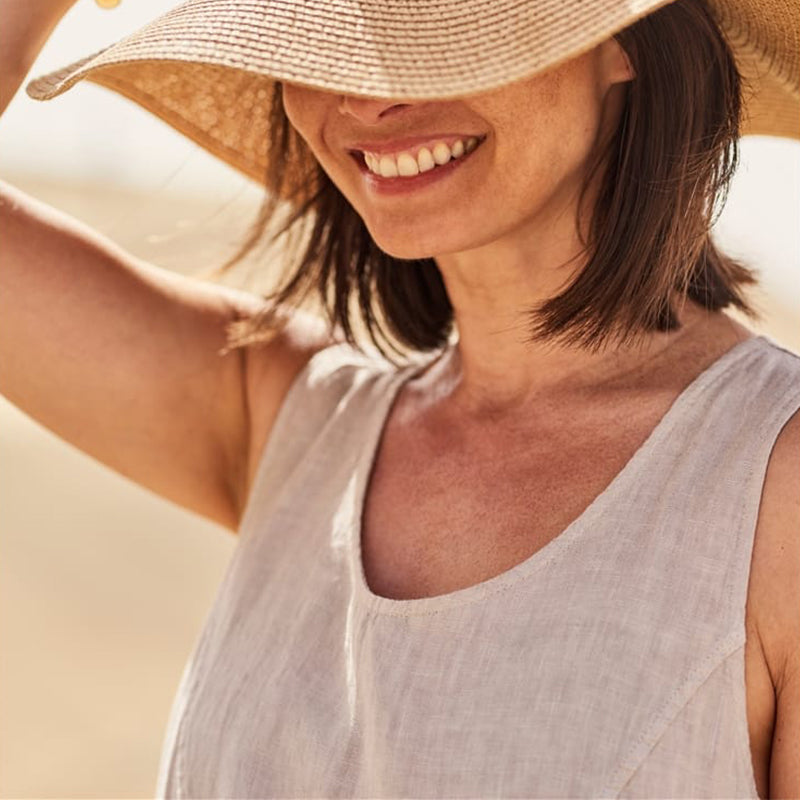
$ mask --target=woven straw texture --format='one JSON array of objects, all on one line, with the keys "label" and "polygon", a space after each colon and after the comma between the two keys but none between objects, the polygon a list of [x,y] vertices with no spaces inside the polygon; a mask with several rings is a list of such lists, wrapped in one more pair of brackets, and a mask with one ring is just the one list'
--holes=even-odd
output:
[{"label": "woven straw texture", "polygon": [[[59,95],[84,78],[128,97],[257,182],[263,183],[271,147],[268,125],[274,79],[339,93],[411,100],[456,98],[491,90],[531,76],[582,53],[666,3],[661,0],[477,0],[187,0],[115,44],[31,81],[25,89],[32,98],[45,101]],[[744,133],[800,138],[800,0],[710,0],[711,6],[733,46],[748,86]]]}]

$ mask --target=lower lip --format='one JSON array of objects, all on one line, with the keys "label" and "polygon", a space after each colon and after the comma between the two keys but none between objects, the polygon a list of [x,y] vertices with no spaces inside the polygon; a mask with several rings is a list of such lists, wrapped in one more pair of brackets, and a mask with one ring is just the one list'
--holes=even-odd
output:
[{"label": "lower lip", "polygon": [[402,177],[386,178],[371,172],[361,160],[360,156],[352,155],[359,167],[369,188],[376,194],[387,196],[404,194],[421,189],[442,180],[453,173],[470,160],[473,155],[480,149],[482,141],[474,149],[458,158],[451,158],[447,164],[439,166],[413,177]]}]

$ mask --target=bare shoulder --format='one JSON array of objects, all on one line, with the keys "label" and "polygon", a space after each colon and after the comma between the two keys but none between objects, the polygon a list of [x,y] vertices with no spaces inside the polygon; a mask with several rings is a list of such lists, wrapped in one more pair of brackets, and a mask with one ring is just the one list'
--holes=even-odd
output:
[{"label": "bare shoulder", "polygon": [[800,499],[800,410],[791,417],[778,436],[769,460],[764,482],[754,544],[749,596],[759,636],[775,690],[776,702],[776,718],[773,736],[770,775],[770,797],[800,797],[800,646]]},{"label": "bare shoulder", "polygon": [[294,380],[315,353],[342,340],[331,335],[325,322],[320,318],[306,311],[291,311],[291,317],[285,327],[267,343],[252,345],[245,349],[245,386],[250,426],[246,468],[239,506],[239,519],[244,509],[261,455],[284,399]]}]

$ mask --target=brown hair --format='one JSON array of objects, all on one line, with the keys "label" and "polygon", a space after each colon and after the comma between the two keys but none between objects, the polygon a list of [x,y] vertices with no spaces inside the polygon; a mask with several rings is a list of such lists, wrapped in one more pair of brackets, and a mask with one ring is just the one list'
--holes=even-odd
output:
[{"label": "brown hair", "polygon": [[[717,250],[709,232],[727,198],[728,185],[738,163],[738,141],[742,108],[742,81],[729,45],[703,0],[678,0],[641,19],[615,36],[630,58],[636,77],[626,86],[627,97],[619,126],[608,142],[597,142],[595,159],[585,178],[579,202],[582,206],[596,170],[603,169],[587,238],[581,238],[588,261],[564,291],[530,311],[530,338],[555,338],[595,350],[611,339],[629,343],[644,332],[679,327],[670,301],[674,293],[690,298],[711,311],[734,306],[752,318],[758,316],[742,294],[742,287],[757,282],[750,270]],[[295,191],[297,209],[269,240],[274,242],[297,222],[314,223],[300,258],[283,286],[265,297],[271,302],[263,314],[231,324],[229,347],[239,347],[268,337],[286,323],[287,315],[276,312],[315,293],[332,326],[339,326],[347,341],[359,348],[353,322],[361,321],[374,345],[389,359],[383,344],[400,353],[396,343],[416,351],[430,351],[445,346],[453,327],[453,310],[435,259],[398,260],[382,251],[373,241],[362,219],[317,163],[283,111],[281,83],[275,83],[270,137],[276,151],[266,177],[267,195],[254,226],[239,250],[220,268],[223,272],[242,259],[261,239],[278,206],[278,196],[289,186],[286,168],[293,158],[311,159],[306,184]]]}]

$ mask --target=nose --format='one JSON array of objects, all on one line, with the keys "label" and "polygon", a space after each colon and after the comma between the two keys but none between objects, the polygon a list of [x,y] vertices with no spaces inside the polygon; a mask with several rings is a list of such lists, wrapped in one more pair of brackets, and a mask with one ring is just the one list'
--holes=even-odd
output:
[{"label": "nose", "polygon": [[391,115],[405,108],[410,107],[411,103],[394,103],[390,100],[360,97],[351,95],[341,95],[339,106],[339,112],[343,115],[350,115],[365,125],[375,124],[383,118]]}]

